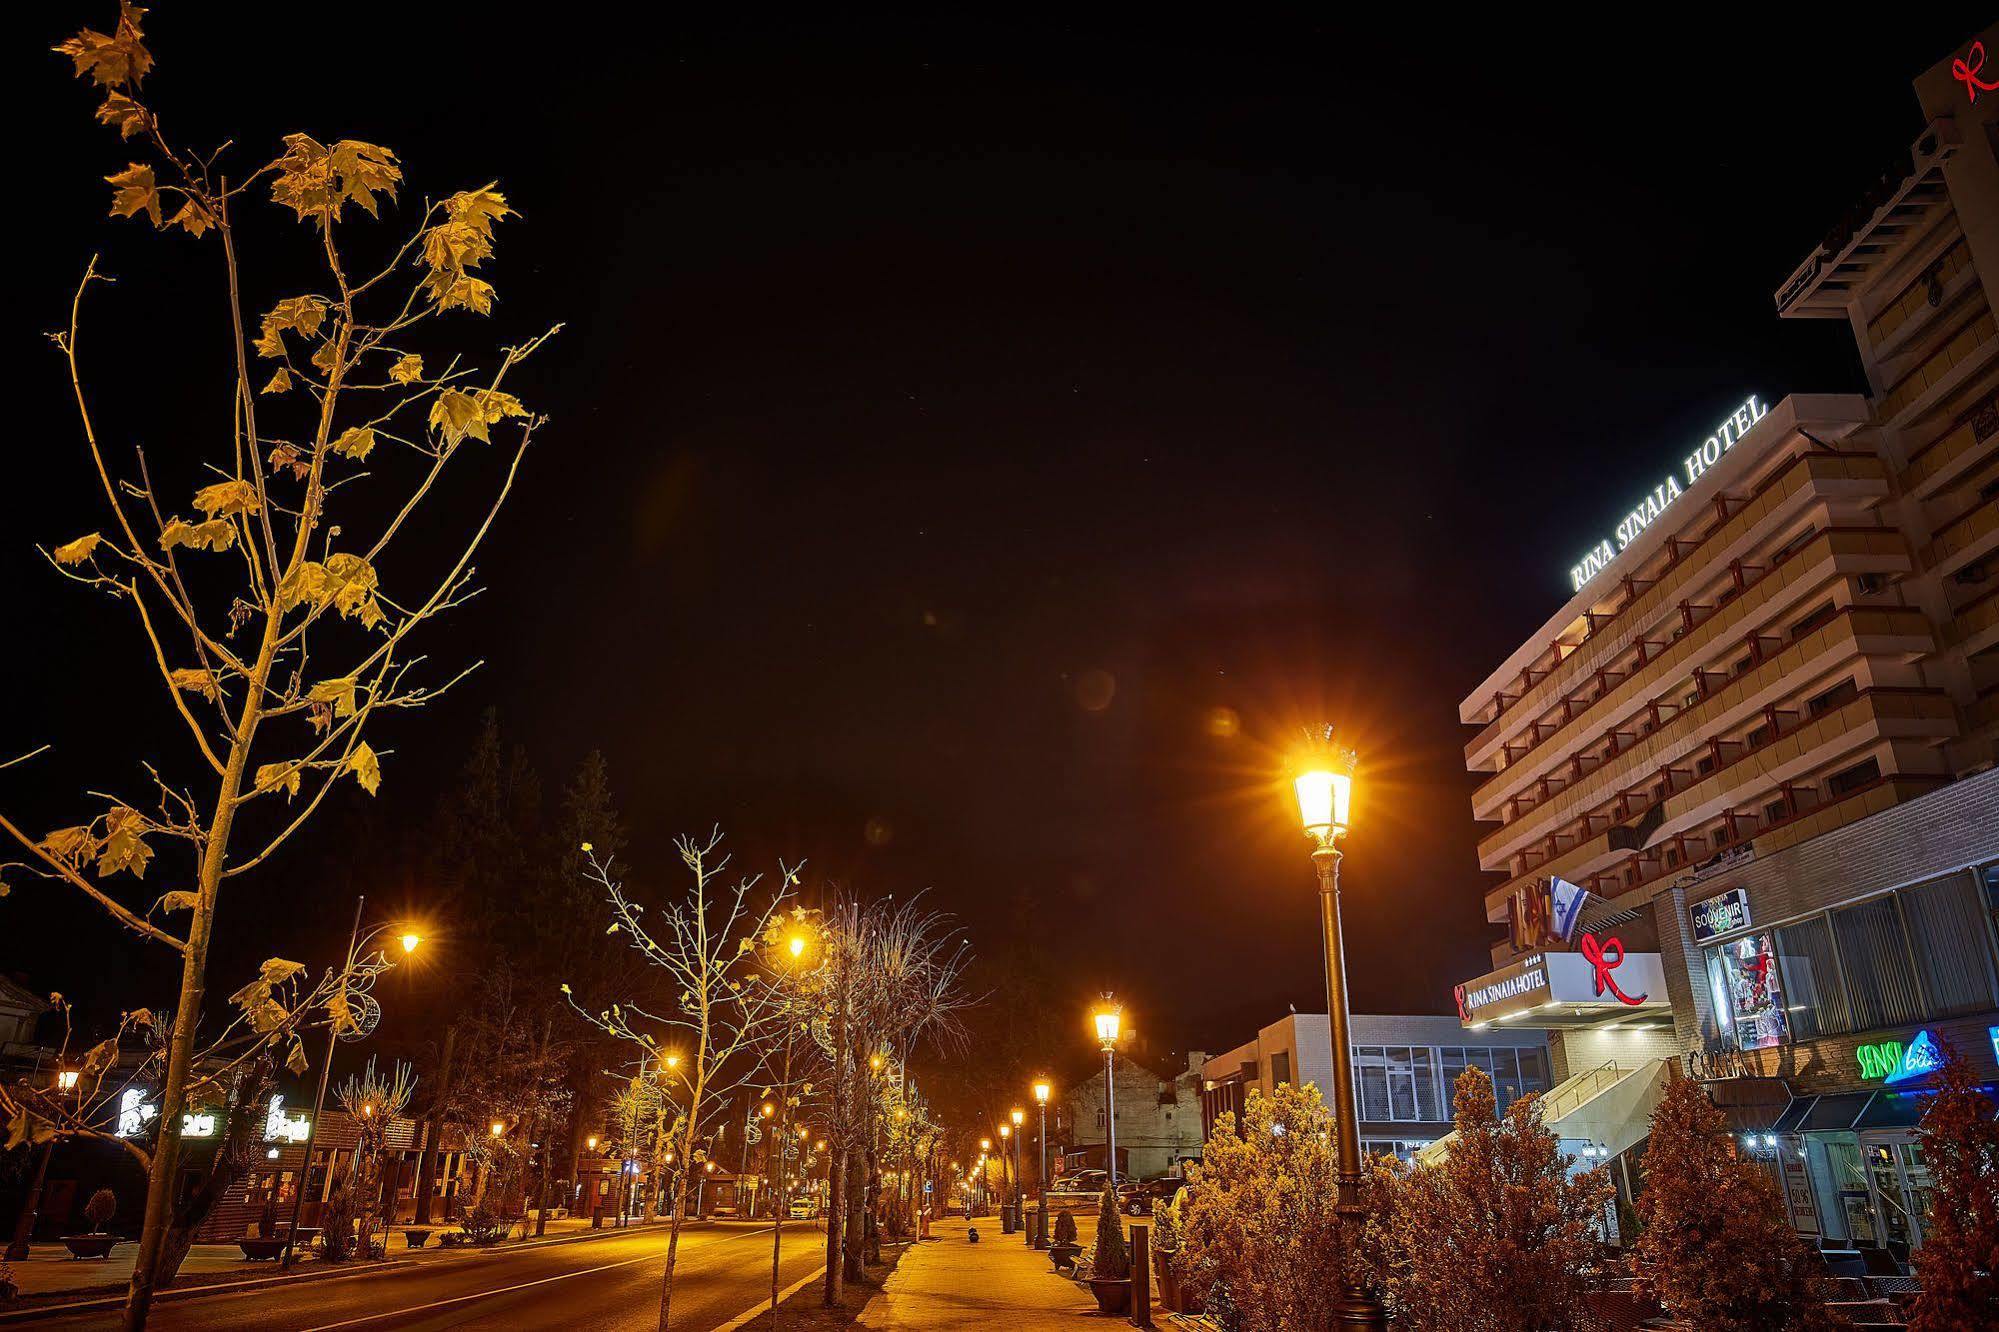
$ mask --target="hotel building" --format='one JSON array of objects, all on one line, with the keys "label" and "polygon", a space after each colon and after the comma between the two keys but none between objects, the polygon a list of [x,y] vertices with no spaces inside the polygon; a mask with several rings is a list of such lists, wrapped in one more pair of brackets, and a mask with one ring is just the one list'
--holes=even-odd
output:
[{"label": "hotel building", "polygon": [[1475,817],[1491,825],[1479,844],[1487,920],[1509,927],[1491,972],[1458,987],[1464,1025],[1547,1028],[1556,1087],[1546,1113],[1563,1137],[1637,1163],[1658,1089],[1674,1070],[1701,1077],[1784,1184],[1795,1225],[1829,1244],[1895,1249],[1919,1243],[1925,1173],[1911,1133],[1936,1045],[1949,1040],[1987,1077],[1999,1076],[1999,769],[1999,339],[1992,296],[1999,285],[1999,93],[1979,80],[1997,27],[1963,43],[1914,84],[1924,120],[1909,149],[1879,176],[1775,293],[1780,318],[1843,318],[1855,335],[1868,393],[1751,398],[1661,458],[1662,481],[1568,575],[1569,600],[1462,701]]}]

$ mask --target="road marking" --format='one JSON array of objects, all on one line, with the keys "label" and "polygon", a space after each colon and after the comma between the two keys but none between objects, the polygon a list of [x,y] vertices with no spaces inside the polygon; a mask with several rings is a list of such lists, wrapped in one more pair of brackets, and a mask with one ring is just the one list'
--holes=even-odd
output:
[{"label": "road marking", "polygon": [[[751,1309],[713,1330],[713,1332],[735,1332],[767,1311],[771,1305],[767,1299],[754,1305]],[[781,1303],[824,1276],[826,1268],[823,1263],[819,1268],[794,1284],[780,1292],[777,1303]]]},{"label": "road marking", "polygon": [[[431,1311],[503,1295],[581,1276],[594,1274],[640,1263],[665,1260],[663,1251],[585,1269],[557,1274],[504,1287],[489,1289],[400,1309],[382,1311],[302,1330],[304,1332],[328,1332]],[[771,1227],[760,1227],[755,1229],[732,1232],[737,1236],[762,1234]],[[727,1325],[731,1329],[741,1326],[748,1318],[741,1318]],[[799,1287],[783,1293],[785,1299]],[[730,1234],[724,1230],[710,1233]],[[823,1264],[818,1273],[823,1274]]]}]

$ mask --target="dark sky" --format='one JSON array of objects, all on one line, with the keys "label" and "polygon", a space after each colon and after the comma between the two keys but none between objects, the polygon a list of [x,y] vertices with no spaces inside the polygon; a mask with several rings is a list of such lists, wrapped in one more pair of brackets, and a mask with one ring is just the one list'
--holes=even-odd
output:
[{"label": "dark sky", "polygon": [[[425,640],[434,661],[489,663],[444,704],[384,725],[386,824],[427,814],[489,704],[557,781],[592,746],[607,752],[641,876],[666,877],[672,833],[722,823],[750,863],[785,854],[884,893],[932,887],[991,955],[1029,914],[1033,946],[1070,965],[1074,994],[1115,985],[1157,1042],[1221,1048],[1285,1011],[1323,1006],[1310,867],[1276,781],[1294,728],[1326,717],[1364,749],[1364,786],[1345,879],[1356,1007],[1437,1012],[1486,955],[1456,702],[1560,603],[1570,561],[1741,397],[1860,387],[1844,326],[1776,322],[1770,293],[1920,125],[1909,82],[1988,15],[1929,6],[1873,30],[1738,7],[1660,11],[1640,37],[1569,19],[1536,31],[1406,9],[1407,21],[1353,26],[1325,6],[1042,19],[1015,8],[888,21],[837,14],[727,24],[716,9],[170,5],[152,12],[150,95],[177,137],[261,166],[288,130],[382,142],[402,154],[413,198],[497,180],[523,215],[500,229],[493,325],[455,328],[474,346],[567,322],[518,390],[553,418],[480,566],[488,593]],[[90,364],[108,435],[184,461],[228,432],[227,334],[215,247],[105,219],[105,176],[129,159],[48,45],[112,5],[19,7],[6,26],[15,235],[3,352],[15,379],[1,508],[0,752],[56,742],[56,757],[0,774],[0,806],[38,829],[80,820],[84,785],[136,791],[141,757],[194,777],[123,613],[56,579],[32,549],[101,526],[59,362],[44,340],[94,250],[121,282],[93,296]],[[48,885],[0,902],[0,968],[111,1004],[135,1003],[137,948]],[[328,953],[350,907],[321,869],[351,849],[331,821],[225,900],[220,928],[231,964],[282,948]],[[241,220],[254,308],[299,289],[310,235],[262,201]],[[470,513],[471,488],[440,509],[442,532]]]}]

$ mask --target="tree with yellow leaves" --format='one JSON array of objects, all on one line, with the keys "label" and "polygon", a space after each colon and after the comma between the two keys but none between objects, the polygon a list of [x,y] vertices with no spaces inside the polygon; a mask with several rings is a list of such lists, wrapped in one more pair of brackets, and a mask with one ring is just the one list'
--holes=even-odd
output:
[{"label": "tree with yellow leaves", "polygon": [[[112,796],[84,822],[36,837],[0,816],[25,858],[0,865],[0,875],[37,874],[80,890],[124,927],[181,955],[181,987],[168,1035],[146,1206],[127,1307],[127,1326],[143,1327],[159,1276],[217,903],[226,882],[264,865],[346,778],[373,795],[383,781],[382,758],[366,734],[384,710],[420,707],[441,691],[416,679],[410,638],[419,626],[472,596],[471,559],[490,531],[540,419],[503,387],[509,372],[555,330],[503,350],[484,376],[453,348],[430,343],[446,314],[489,314],[496,296],[485,276],[497,224],[513,212],[493,185],[429,202],[379,270],[353,272],[342,241],[359,213],[374,221],[402,188],[403,166],[387,147],[290,134],[275,160],[233,176],[220,149],[202,155],[174,142],[143,88],[155,65],[142,31],[143,10],[126,1],[111,33],[84,30],[56,48],[102,99],[95,115],[141,158],[109,176],[112,214],[183,234],[207,247],[230,321],[213,339],[233,384],[228,421],[174,431],[177,438],[227,441],[205,456],[187,449],[114,461],[103,442],[80,334],[84,299],[110,279],[89,262],[55,346],[63,357],[107,521],[44,551],[53,569],[129,607],[141,646],[189,740],[199,779],[182,783],[146,765],[153,794],[145,802]],[[405,590],[380,581],[381,557],[399,535],[438,524],[433,494],[447,467],[502,445],[491,495],[435,576]],[[297,227],[298,247],[318,276],[259,316],[246,307],[236,234],[238,210],[263,191]],[[180,848],[175,881],[148,905],[128,903],[110,883],[120,873],[143,879],[157,849]],[[273,1016],[244,1008],[255,1031],[276,1036]],[[343,989],[331,998],[329,1021],[350,1020]],[[286,275],[258,275],[257,286],[292,286]],[[377,489],[349,515],[348,500]],[[11,769],[42,749],[0,763]]]}]

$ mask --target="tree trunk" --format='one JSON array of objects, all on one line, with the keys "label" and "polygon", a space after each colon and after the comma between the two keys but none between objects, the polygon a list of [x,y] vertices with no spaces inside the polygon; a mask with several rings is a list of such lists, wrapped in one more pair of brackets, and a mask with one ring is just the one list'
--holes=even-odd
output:
[{"label": "tree trunk", "polygon": [[846,1228],[843,1259],[844,1279],[849,1282],[861,1282],[865,1275],[863,1262],[867,1212],[865,1182],[865,1162],[863,1153],[850,1151],[848,1164]]},{"label": "tree trunk", "polygon": [[157,1289],[171,1288],[200,1228],[217,1204],[249,1173],[257,1107],[272,1085],[267,1069],[260,1068],[243,1083],[225,1117],[225,1127],[207,1172],[184,1201],[177,1203],[161,1241],[155,1268]]},{"label": "tree trunk", "polygon": [[453,1059],[458,1029],[455,1023],[447,1027],[438,1088],[431,1101],[425,1124],[424,1143],[419,1156],[414,1225],[428,1225],[431,1219],[431,1201],[439,1155],[437,1148],[442,1128],[442,1114],[449,1095],[453,1066]]}]

